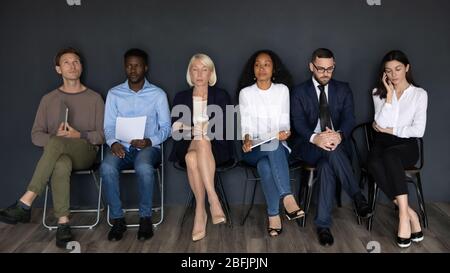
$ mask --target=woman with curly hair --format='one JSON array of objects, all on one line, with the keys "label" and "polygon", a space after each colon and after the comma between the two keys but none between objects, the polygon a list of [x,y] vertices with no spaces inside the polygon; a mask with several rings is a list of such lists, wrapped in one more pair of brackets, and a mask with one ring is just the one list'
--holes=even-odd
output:
[{"label": "woman with curly hair", "polygon": [[[281,219],[279,215],[279,204],[282,199],[287,219],[293,220],[304,216],[304,212],[298,205],[291,190],[289,174],[288,157],[290,150],[286,142],[290,135],[289,98],[289,86],[291,86],[291,75],[285,68],[280,59],[272,50],[260,50],[253,54],[246,64],[239,83],[239,102],[243,143],[242,150],[244,151],[243,160],[248,164],[256,167],[261,180],[262,188],[266,199],[268,216],[268,232],[271,237],[279,235],[282,231]],[[255,146],[261,143],[263,145]]]}]

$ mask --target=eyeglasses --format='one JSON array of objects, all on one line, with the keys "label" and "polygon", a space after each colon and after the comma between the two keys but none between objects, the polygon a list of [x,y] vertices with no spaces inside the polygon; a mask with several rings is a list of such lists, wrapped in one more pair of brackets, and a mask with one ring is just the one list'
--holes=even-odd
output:
[{"label": "eyeglasses", "polygon": [[318,67],[313,63],[312,63],[314,67],[319,73],[323,73],[327,72],[328,73],[332,73],[336,67],[334,64],[333,66],[326,68],[322,67]]}]

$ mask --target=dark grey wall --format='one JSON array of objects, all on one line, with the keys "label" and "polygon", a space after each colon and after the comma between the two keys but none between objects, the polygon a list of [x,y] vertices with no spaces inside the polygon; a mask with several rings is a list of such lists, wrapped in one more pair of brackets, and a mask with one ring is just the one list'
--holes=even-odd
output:
[{"label": "dark grey wall", "polygon": [[[186,89],[185,74],[187,62],[193,53],[202,52],[209,54],[215,62],[218,72],[218,86],[225,87],[234,98],[238,78],[244,64],[253,51],[263,48],[273,49],[280,55],[298,83],[308,79],[307,63],[311,52],[318,47],[330,47],[338,57],[335,78],[350,82],[354,93],[357,122],[368,121],[372,116],[372,103],[368,92],[372,88],[378,65],[384,53],[392,49],[403,49],[409,56],[418,82],[429,92],[428,122],[425,138],[425,165],[423,176],[426,201],[450,201],[450,184],[447,174],[450,166],[448,138],[450,123],[444,119],[450,115],[449,107],[450,41],[450,2],[445,0],[381,0],[381,6],[369,6],[366,0],[286,0],[282,1],[252,0],[197,1],[115,0],[81,0],[81,6],[69,6],[65,0],[8,0],[0,2],[0,70],[0,109],[2,154],[0,158],[0,206],[4,206],[15,200],[24,190],[33,172],[41,150],[31,144],[30,132],[40,97],[60,84],[51,60],[58,49],[70,45],[79,48],[85,56],[83,81],[105,97],[108,89],[124,80],[121,56],[128,47],[140,47],[148,51],[151,57],[149,79],[167,92],[170,102],[178,90]],[[188,189],[186,176],[167,165],[166,180],[166,199],[168,204],[183,202]],[[225,186],[232,203],[240,202],[243,186],[243,171],[237,169],[225,175]],[[77,190],[75,200],[85,195]]]}]

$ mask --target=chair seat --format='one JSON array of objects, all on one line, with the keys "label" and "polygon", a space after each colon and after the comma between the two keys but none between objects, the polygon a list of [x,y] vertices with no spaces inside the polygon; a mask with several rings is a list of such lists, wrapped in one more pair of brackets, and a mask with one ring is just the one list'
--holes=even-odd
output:
[{"label": "chair seat", "polygon": [[[235,167],[237,163],[236,162],[234,159],[230,159],[230,160],[216,166],[216,171],[219,172],[225,172]],[[173,163],[174,168],[179,170],[182,171],[186,171],[187,167],[185,162],[179,162],[177,161]]]},{"label": "chair seat", "polygon": [[[412,174],[414,174],[419,173],[421,169],[417,167],[413,166],[411,167],[405,168],[405,172]],[[366,167],[362,167],[360,168],[361,172],[362,172],[367,174],[368,172],[367,168]]]},{"label": "chair seat", "polygon": [[234,168],[236,165],[237,164],[235,160],[233,159],[229,159],[229,160],[223,163],[216,166],[216,171],[219,172],[225,172]]},{"label": "chair seat", "polygon": [[256,166],[254,166],[242,160],[238,162],[237,165],[237,166],[245,168],[256,169]]},{"label": "chair seat", "polygon": [[300,164],[302,168],[308,171],[313,171],[317,168],[316,167],[315,165],[308,164],[308,163],[304,161],[300,161]]},{"label": "chair seat", "polygon": [[99,168],[101,164],[102,163],[97,162],[93,164],[90,168],[83,170],[74,170],[73,169],[72,174],[89,174],[97,171]]},{"label": "chair seat", "polygon": [[421,169],[414,166],[412,167],[405,168],[405,172],[409,173],[410,174],[414,174],[419,173]]}]

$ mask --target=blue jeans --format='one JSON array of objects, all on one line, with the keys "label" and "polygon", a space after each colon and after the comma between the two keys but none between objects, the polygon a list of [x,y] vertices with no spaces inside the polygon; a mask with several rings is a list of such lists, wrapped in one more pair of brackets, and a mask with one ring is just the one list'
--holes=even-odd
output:
[{"label": "blue jeans", "polygon": [[267,205],[267,211],[269,216],[275,216],[279,214],[279,209],[280,199],[292,193],[290,183],[289,173],[288,156],[289,154],[287,149],[283,145],[279,144],[275,150],[271,151],[261,151],[260,146],[254,148],[251,152],[243,154],[243,160],[249,164],[257,167],[258,174],[261,178],[261,183]]},{"label": "blue jeans", "polygon": [[151,147],[147,147],[141,150],[138,150],[131,146],[127,152],[125,148],[125,157],[121,159],[112,154],[111,150],[108,151],[100,167],[100,174],[103,180],[104,193],[110,208],[110,218],[115,219],[124,217],[120,196],[119,178],[120,170],[134,168],[136,172],[139,188],[139,213],[140,217],[151,217],[152,211],[152,201],[155,176],[155,167],[161,163],[161,152],[160,148]]}]

